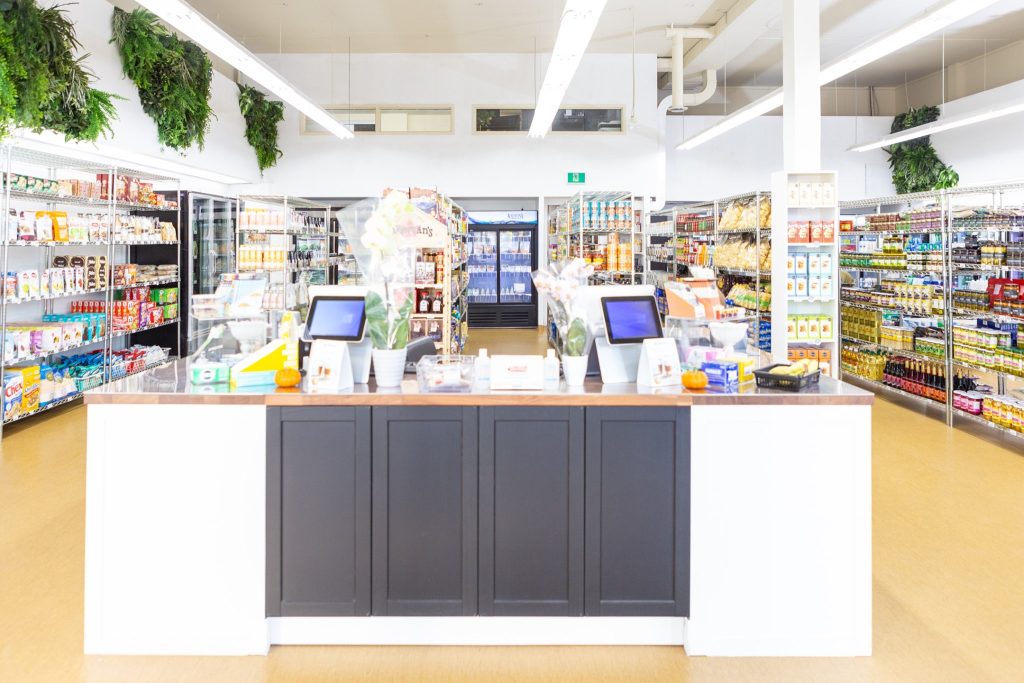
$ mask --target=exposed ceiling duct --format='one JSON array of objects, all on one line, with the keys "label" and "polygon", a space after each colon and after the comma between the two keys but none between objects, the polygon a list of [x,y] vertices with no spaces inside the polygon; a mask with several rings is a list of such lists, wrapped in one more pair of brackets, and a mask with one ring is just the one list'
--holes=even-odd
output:
[{"label": "exposed ceiling duct", "polygon": [[715,36],[711,30],[703,28],[679,28],[671,27],[666,30],[666,37],[672,40],[671,73],[672,97],[668,113],[680,113],[692,106],[697,106],[706,102],[712,97],[717,88],[717,70],[708,68],[704,73],[704,85],[700,91],[692,93],[685,93],[684,46],[684,38],[711,40]]}]

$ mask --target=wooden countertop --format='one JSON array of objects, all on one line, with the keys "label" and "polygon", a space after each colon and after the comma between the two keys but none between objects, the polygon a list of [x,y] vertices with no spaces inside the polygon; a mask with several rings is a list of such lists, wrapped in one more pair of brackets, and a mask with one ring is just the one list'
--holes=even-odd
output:
[{"label": "wooden countertop", "polygon": [[419,391],[416,380],[409,375],[399,389],[381,389],[372,384],[356,386],[354,390],[343,393],[313,393],[304,388],[288,389],[266,386],[229,390],[227,385],[192,386],[188,381],[185,361],[180,360],[85,392],[86,404],[168,404],[302,406],[592,406],[682,407],[699,405],[871,405],[874,401],[874,394],[824,376],[818,386],[798,393],[756,388],[752,383],[742,386],[738,392],[692,391],[681,389],[652,391],[629,384],[604,385],[598,380],[589,380],[581,389],[569,389],[563,384],[556,390],[545,392],[494,392],[486,390],[463,393],[426,393]]}]

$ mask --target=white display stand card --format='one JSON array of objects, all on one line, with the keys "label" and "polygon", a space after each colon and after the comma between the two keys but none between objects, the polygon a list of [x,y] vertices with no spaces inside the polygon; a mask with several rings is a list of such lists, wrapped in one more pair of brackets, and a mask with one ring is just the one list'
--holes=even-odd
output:
[{"label": "white display stand card", "polygon": [[676,340],[669,338],[643,340],[637,375],[637,382],[638,386],[657,388],[681,386],[681,369]]},{"label": "white display stand card", "polygon": [[309,380],[309,388],[313,391],[335,391],[350,390],[354,388],[352,365],[347,342],[332,340],[323,340],[319,339],[312,341],[308,364]]},{"label": "white display stand card", "polygon": [[525,390],[540,391],[544,389],[544,358],[540,356],[495,355],[491,359],[491,377],[490,386],[492,390]]}]

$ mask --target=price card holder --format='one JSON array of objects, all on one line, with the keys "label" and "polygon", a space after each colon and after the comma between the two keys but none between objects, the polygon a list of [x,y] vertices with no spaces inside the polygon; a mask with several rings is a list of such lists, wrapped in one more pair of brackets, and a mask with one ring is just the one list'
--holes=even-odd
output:
[{"label": "price card holder", "polygon": [[652,388],[673,387],[681,385],[681,372],[680,361],[675,340],[670,338],[660,338],[643,340],[637,376],[637,385]]},{"label": "price card holder", "polygon": [[312,342],[308,364],[309,378],[309,387],[311,391],[328,392],[337,392],[354,389],[354,385],[351,359],[347,342],[332,340],[318,340]]}]

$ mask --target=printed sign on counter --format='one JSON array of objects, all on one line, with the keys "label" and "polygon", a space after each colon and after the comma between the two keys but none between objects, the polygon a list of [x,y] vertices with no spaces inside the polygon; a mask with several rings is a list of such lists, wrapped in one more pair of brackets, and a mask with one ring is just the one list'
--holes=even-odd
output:
[{"label": "printed sign on counter", "polygon": [[637,385],[647,387],[657,388],[681,386],[681,369],[679,355],[675,339],[670,338],[644,339],[641,353],[637,376]]},{"label": "printed sign on counter", "polygon": [[518,355],[494,355],[491,361],[491,390],[527,390],[540,391],[544,389],[544,359],[540,356]]}]

